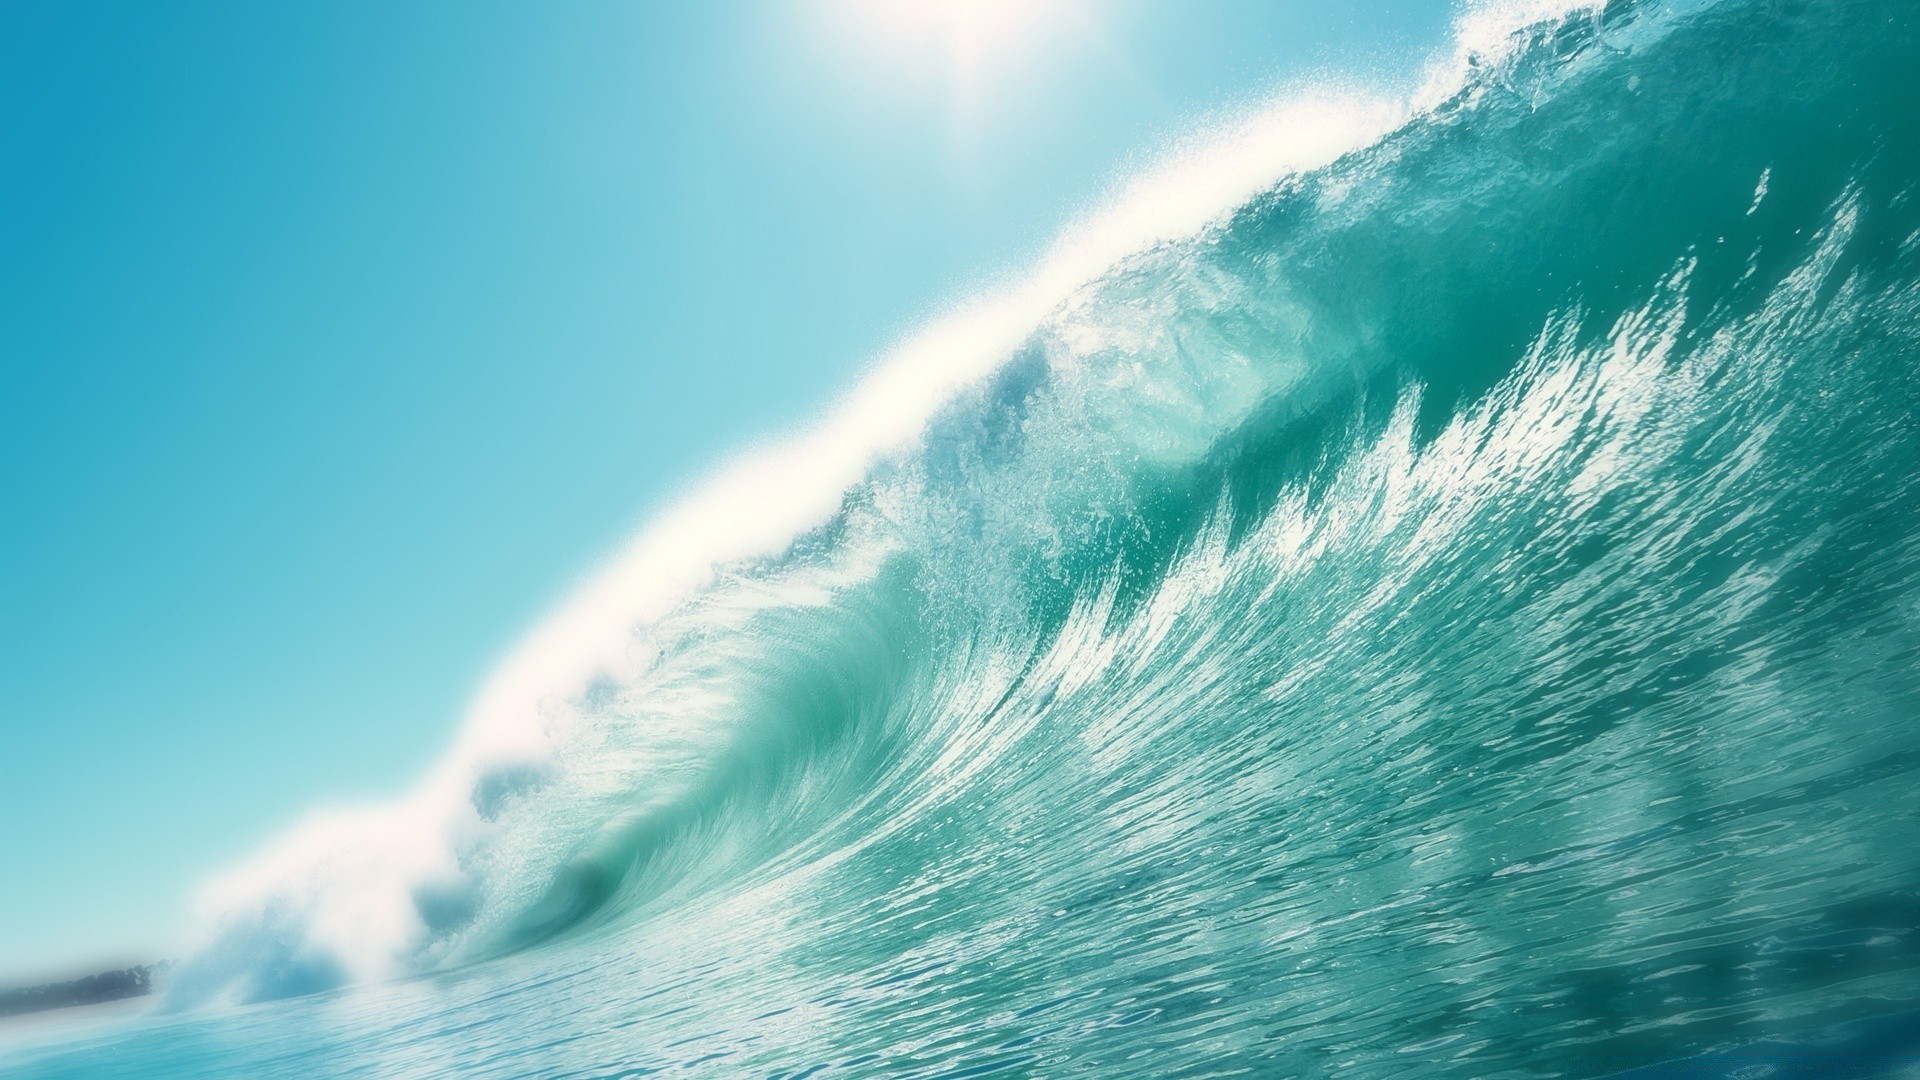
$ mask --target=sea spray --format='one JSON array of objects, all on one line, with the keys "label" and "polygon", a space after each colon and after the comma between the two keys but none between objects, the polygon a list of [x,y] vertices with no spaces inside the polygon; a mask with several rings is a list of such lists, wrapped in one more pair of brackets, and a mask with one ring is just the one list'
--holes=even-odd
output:
[{"label": "sea spray", "polygon": [[[1249,127],[1271,174],[1181,208],[1178,230],[1129,225],[906,350],[848,410],[795,449],[757,457],[643,538],[496,676],[455,754],[401,804],[324,817],[212,889],[205,943],[174,980],[174,1004],[270,998],[410,974],[428,977],[194,1021],[229,1034],[216,1062],[191,1038],[137,1045],[150,1064],[239,1068],[329,1051],[336,1067],[601,1072],[700,1064],[712,1072],[1011,1072],[1554,1075],[1724,1052],[1912,1054],[1891,1032],[1920,1006],[1920,674],[1920,424],[1920,102],[1910,73],[1920,18],[1904,0],[1585,5],[1543,21],[1463,30],[1453,81],[1430,80],[1418,100],[1294,114],[1354,119],[1289,160]],[[295,1018],[291,1046],[262,1034]]]}]

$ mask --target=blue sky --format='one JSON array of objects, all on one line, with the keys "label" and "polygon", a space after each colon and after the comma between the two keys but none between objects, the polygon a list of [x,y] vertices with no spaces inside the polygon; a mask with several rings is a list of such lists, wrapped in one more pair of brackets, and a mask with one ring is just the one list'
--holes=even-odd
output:
[{"label": "blue sky", "polygon": [[0,979],[171,949],[192,885],[321,805],[399,792],[449,741],[466,702],[493,661],[658,506],[748,442],[815,417],[889,344],[978,285],[1017,274],[1069,220],[1174,138],[1317,69],[1404,77],[1443,40],[1452,9],[1444,0],[1083,0],[983,33],[969,79],[956,78],[951,27],[922,0],[733,0],[693,3],[96,3],[32,0],[0,6],[0,815]]}]

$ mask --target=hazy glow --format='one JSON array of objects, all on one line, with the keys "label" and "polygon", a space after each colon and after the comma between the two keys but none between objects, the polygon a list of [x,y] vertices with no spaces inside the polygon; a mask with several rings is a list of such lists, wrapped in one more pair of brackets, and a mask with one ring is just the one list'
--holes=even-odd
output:
[{"label": "hazy glow", "polygon": [[827,0],[842,33],[861,49],[866,62],[890,70],[891,76],[906,83],[927,79],[938,80],[955,136],[964,144],[971,141],[982,121],[989,96],[1010,91],[1008,84],[1021,68],[1032,68],[1039,55],[1081,39],[1098,36],[1099,29],[1081,0]]},{"label": "hazy glow", "polygon": [[976,46],[1002,36],[1017,33],[1044,17],[1047,4],[1042,0],[861,0],[872,18],[893,22],[910,31],[932,30],[955,42]]}]

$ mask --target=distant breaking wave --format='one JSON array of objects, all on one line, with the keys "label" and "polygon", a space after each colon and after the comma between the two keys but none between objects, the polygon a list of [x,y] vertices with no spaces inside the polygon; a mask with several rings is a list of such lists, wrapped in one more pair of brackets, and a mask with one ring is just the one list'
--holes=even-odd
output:
[{"label": "distant breaking wave", "polygon": [[[1315,90],[1227,126],[1081,224],[1027,282],[979,301],[906,344],[820,430],[744,459],[647,531],[510,657],[480,693],[455,750],[398,803],[320,814],[206,891],[200,946],[170,980],[173,1003],[274,998],[524,954],[636,956],[664,971],[709,942],[713,1002],[760,976],[796,997],[880,969],[900,995],[1017,969],[1072,1017],[1118,979],[1158,1018],[1222,1056],[1311,1071],[1332,1059],[1288,1057],[1290,1032],[1384,1056],[1408,1044],[1473,1055],[1706,1049],[1859,1012],[1920,1006],[1920,486],[1920,83],[1920,25],[1908,0],[1704,0],[1485,9],[1462,22],[1457,50],[1408,101]],[[852,995],[895,1040],[964,1022]],[[1526,1039],[1477,1046],[1481,1020]]]}]

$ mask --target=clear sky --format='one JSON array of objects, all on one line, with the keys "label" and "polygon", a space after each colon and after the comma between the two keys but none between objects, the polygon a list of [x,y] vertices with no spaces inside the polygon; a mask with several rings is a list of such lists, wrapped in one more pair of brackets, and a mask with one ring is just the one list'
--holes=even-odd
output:
[{"label": "clear sky", "polygon": [[468,698],[494,660],[665,500],[752,440],[799,426],[846,389],[887,345],[968,292],[1029,264],[1062,226],[1173,139],[1316,70],[1405,75],[1446,37],[1448,0],[992,0],[974,28],[934,0],[689,0],[683,3],[91,2],[20,0],[0,5],[0,981],[171,949],[192,886],[320,805],[398,793],[448,744]]}]

